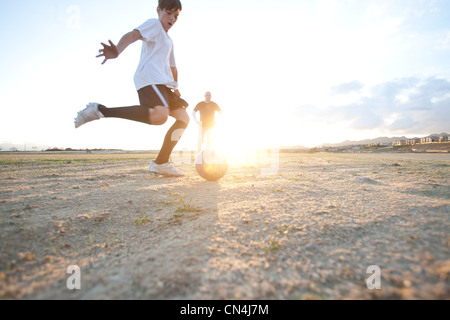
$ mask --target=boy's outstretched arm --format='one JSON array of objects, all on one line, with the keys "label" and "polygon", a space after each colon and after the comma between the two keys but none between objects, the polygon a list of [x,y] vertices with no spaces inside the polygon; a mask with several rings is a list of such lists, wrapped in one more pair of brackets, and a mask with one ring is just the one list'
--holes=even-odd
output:
[{"label": "boy's outstretched arm", "polygon": [[102,64],[105,64],[107,60],[116,58],[131,44],[142,38],[141,33],[137,30],[133,30],[122,37],[117,46],[109,39],[109,46],[103,43],[100,44],[104,47],[98,51],[101,53],[96,57],[103,57],[105,58]]}]

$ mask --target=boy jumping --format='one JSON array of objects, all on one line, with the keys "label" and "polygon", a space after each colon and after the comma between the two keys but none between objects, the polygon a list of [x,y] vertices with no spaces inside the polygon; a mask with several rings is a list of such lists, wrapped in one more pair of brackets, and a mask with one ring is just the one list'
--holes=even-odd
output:
[{"label": "boy jumping", "polygon": [[173,117],[176,121],[166,134],[160,153],[155,160],[151,162],[149,169],[151,173],[167,176],[184,176],[185,174],[174,167],[169,161],[170,156],[189,123],[189,117],[186,111],[188,104],[181,97],[178,87],[178,72],[176,66],[172,39],[168,35],[168,31],[174,26],[182,9],[181,1],[177,0],[160,0],[157,9],[158,19],[150,19],[132,31],[124,35],[116,46],[113,42],[109,41],[110,46],[102,43],[103,49],[99,50],[100,54],[96,57],[104,57],[103,65],[108,60],[117,58],[128,46],[138,40],[142,40],[142,48],[140,61],[134,79],[140,102],[140,106],[135,106],[115,108],[108,108],[98,103],[89,103],[85,109],[79,112],[75,120],[75,127],[78,128],[88,122],[108,117],[119,118],[145,123],[151,125],[163,125],[167,121],[169,116]]}]

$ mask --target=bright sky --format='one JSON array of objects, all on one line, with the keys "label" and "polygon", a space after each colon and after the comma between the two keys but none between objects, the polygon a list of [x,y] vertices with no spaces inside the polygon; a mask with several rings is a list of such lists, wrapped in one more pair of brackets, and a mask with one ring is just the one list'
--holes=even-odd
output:
[{"label": "bright sky", "polygon": [[[230,141],[258,144],[304,145],[310,147],[325,143],[389,136],[419,136],[450,131],[450,0],[255,0],[237,1],[183,0],[183,10],[177,23],[168,33],[174,41],[181,95],[190,103],[189,114],[208,90],[212,92],[213,98],[227,113],[222,125]],[[109,107],[127,106],[138,104],[133,78],[140,54],[140,43],[133,44],[117,59],[102,66],[96,56],[101,43],[110,40],[117,43],[124,34],[151,18],[156,18],[157,0],[98,0],[94,1],[80,0],[2,1],[0,13],[2,49],[0,53],[0,142],[56,147],[89,148],[159,149],[172,120],[161,127],[151,126],[119,119],[105,119],[88,124],[76,130],[72,119],[89,102],[99,102]],[[192,122],[180,144],[181,148],[196,148],[197,126]]]}]

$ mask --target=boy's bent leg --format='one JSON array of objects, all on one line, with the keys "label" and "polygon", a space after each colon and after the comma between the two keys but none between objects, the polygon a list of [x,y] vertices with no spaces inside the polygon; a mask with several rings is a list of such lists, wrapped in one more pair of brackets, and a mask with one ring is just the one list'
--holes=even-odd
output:
[{"label": "boy's bent leg", "polygon": [[165,137],[163,145],[157,158],[155,161],[158,164],[164,164],[169,162],[170,156],[172,152],[175,147],[188,126],[189,122],[189,117],[185,109],[178,109],[176,110],[171,110],[170,115],[176,119],[176,121],[173,125],[168,131]]},{"label": "boy's bent leg", "polygon": [[105,117],[126,119],[143,123],[151,125],[159,125],[164,124],[167,120],[169,112],[166,107],[158,106],[151,108],[139,105],[139,106],[122,107],[116,108],[108,108],[102,105],[99,105],[98,109]]}]

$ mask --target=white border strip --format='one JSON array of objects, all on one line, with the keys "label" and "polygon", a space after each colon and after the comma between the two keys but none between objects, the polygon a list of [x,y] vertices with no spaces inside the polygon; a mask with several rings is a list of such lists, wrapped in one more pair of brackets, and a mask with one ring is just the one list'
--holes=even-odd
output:
[{"label": "white border strip", "polygon": [[160,91],[156,85],[152,85],[152,87],[157,94],[161,101],[164,105],[164,106],[168,108],[169,106],[169,105],[164,97],[161,93]]}]

